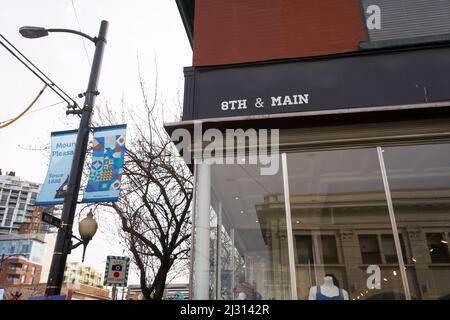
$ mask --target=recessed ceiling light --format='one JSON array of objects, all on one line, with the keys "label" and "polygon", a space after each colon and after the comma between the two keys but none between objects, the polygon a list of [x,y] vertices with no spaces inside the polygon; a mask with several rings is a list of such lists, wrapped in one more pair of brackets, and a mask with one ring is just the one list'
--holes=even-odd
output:
[{"label": "recessed ceiling light", "polygon": [[441,243],[448,244],[448,241],[444,240],[441,240]]},{"label": "recessed ceiling light", "polygon": [[242,214],[245,212],[242,210],[239,212]]},{"label": "recessed ceiling light", "polygon": [[254,222],[259,223],[259,221],[257,220]]},{"label": "recessed ceiling light", "polygon": [[240,199],[239,196],[235,196],[234,198],[235,200],[239,200]]},{"label": "recessed ceiling light", "polygon": [[298,220],[295,222],[298,224],[301,222]]}]

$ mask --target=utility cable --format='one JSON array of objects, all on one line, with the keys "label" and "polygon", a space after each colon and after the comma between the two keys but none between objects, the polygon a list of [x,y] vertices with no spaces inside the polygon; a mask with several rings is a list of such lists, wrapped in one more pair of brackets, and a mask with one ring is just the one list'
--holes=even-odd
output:
[{"label": "utility cable", "polygon": [[8,122],[2,125],[0,125],[0,129],[4,128],[10,125],[16,121],[20,118],[31,108],[44,92],[48,85],[46,83],[43,88],[30,104],[25,110],[16,117],[14,118]]},{"label": "utility cable", "polygon": [[0,37],[5,40],[8,44],[10,46],[17,52],[29,63],[45,77],[51,84],[53,86],[57,88],[70,100],[72,101],[75,106],[77,105],[75,101],[66,93],[58,86],[41,70],[35,65],[19,50],[10,42],[2,35],[0,33]]},{"label": "utility cable", "polygon": [[[0,39],[0,44],[10,53],[18,60],[28,69],[43,82],[49,86],[52,91],[53,91],[60,97],[70,106],[70,102],[67,100],[71,100],[73,104],[73,107],[78,107],[78,104],[66,93],[58,86],[43,72],[37,67],[24,55],[15,47],[2,35],[0,33],[0,37],[3,39],[29,63],[37,70],[43,75],[40,75],[34,70],[29,66],[19,57],[7,46]],[[56,87],[61,93],[57,91],[54,87]],[[43,79],[44,76],[47,80]],[[62,96],[63,93],[66,97]]]},{"label": "utility cable", "polygon": [[[78,26],[80,32],[82,32],[81,26],[73,0],[71,0],[72,6],[75,16]],[[86,55],[88,61],[88,65],[91,66],[91,63],[89,55],[85,44],[85,40],[84,37],[81,37],[81,38]]]},{"label": "utility cable", "polygon": [[[24,115],[23,117],[28,116],[34,113],[39,112],[43,110],[48,109],[48,108],[56,106],[66,102],[67,101],[60,101],[37,109],[29,112]],[[1,121],[0,120],[0,125],[2,124],[10,121],[14,119],[12,118],[7,120]],[[76,96],[75,96],[71,98],[73,99],[78,98],[80,97]]]}]

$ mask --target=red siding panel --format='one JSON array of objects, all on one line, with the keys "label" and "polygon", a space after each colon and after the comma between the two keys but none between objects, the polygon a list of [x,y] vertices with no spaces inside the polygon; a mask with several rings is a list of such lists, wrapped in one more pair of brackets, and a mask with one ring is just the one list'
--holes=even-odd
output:
[{"label": "red siding panel", "polygon": [[314,56],[353,51],[357,50],[359,42],[366,40],[362,20],[359,0],[228,0],[224,1],[214,0],[196,0],[194,35],[194,66],[229,64],[287,58]]}]

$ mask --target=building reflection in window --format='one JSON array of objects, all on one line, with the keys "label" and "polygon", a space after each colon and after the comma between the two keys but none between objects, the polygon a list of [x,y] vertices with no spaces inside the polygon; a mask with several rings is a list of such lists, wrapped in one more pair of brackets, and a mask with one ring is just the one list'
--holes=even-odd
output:
[{"label": "building reflection in window", "polygon": [[[289,258],[295,262],[296,286],[299,299],[307,299],[310,288],[322,284],[325,275],[332,274],[341,287],[349,293],[350,299],[405,299],[399,264],[376,148],[287,153],[287,161],[292,227],[294,238],[294,257],[288,257],[283,181],[281,173],[275,176],[260,176],[258,165],[212,165],[212,182],[215,198],[211,202],[216,215],[220,203],[223,221],[220,226],[215,225],[213,241],[218,241],[221,253],[212,266],[221,276],[213,275],[211,285],[220,284],[220,299],[236,299],[236,289],[242,282],[260,293],[264,299],[290,299]],[[450,144],[429,144],[405,146],[384,147],[384,158],[410,293],[413,299],[440,299],[450,296]],[[367,287],[368,269],[372,264],[380,268],[379,289]],[[216,236],[219,227],[221,231],[221,240]],[[210,250],[217,251],[218,245],[213,245]]]}]

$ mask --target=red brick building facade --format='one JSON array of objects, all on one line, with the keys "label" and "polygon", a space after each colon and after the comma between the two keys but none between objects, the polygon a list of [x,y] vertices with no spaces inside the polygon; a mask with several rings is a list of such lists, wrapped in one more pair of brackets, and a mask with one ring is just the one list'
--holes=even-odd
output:
[{"label": "red brick building facade", "polygon": [[10,258],[5,260],[2,264],[2,268],[0,272],[0,287],[4,287],[13,285],[26,284],[37,284],[40,282],[40,278],[42,269],[41,265],[33,263],[23,258],[19,257],[20,258]]},{"label": "red brick building facade", "polygon": [[220,1],[199,0],[195,2],[195,12],[193,46],[193,66],[200,66],[231,64],[278,59],[294,58],[332,54],[344,52],[357,51],[359,43],[366,40],[359,2],[354,0],[345,0],[337,1],[333,0],[313,1],[281,0],[252,0],[246,1],[236,0]]}]

